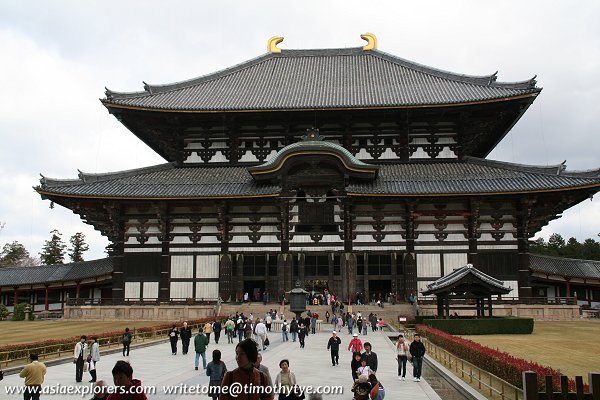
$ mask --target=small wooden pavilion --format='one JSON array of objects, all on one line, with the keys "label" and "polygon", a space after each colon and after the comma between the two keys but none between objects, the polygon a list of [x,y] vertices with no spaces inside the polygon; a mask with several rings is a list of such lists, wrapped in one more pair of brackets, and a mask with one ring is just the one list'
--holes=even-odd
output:
[{"label": "small wooden pavilion", "polygon": [[461,299],[475,299],[476,303],[475,308],[477,312],[477,317],[485,317],[485,301],[488,300],[488,316],[492,318],[492,296],[508,294],[512,289],[504,286],[503,282],[488,275],[474,268],[472,264],[468,264],[465,266],[455,270],[451,273],[435,281],[427,286],[427,290],[421,292],[424,295],[435,295],[437,298],[437,308],[438,318],[450,318],[450,300]]}]

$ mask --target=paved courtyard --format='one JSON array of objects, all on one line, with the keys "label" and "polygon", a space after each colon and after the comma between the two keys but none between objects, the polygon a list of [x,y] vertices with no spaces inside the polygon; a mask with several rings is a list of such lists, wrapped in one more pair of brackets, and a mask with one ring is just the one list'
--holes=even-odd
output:
[{"label": "paved courtyard", "polygon": [[[350,390],[352,383],[350,367],[351,353],[346,350],[351,337],[344,331],[339,335],[342,341],[339,366],[331,366],[329,351],[325,348],[332,331],[325,331],[307,337],[305,349],[301,349],[298,342],[282,342],[281,333],[272,332],[269,336],[271,345],[263,354],[263,364],[269,367],[273,382],[279,370],[279,360],[286,358],[290,360],[290,368],[295,374],[299,384],[304,386],[337,385],[343,386],[343,394],[322,395],[324,399],[350,399],[354,396]],[[156,345],[132,349],[129,359],[134,370],[134,378],[142,380],[142,385],[156,387],[156,394],[148,395],[149,399],[173,400],[189,398],[190,394],[165,394],[162,386],[192,385],[208,385],[208,380],[200,362],[200,371],[194,371],[194,355],[192,342],[190,354],[182,355],[180,345],[178,355],[171,355],[170,345],[167,341]],[[378,356],[379,364],[377,376],[385,388],[387,399],[408,398],[415,400],[426,399],[440,399],[423,378],[420,382],[413,382],[410,362],[406,381],[399,381],[397,375],[397,364],[394,345],[387,339],[387,333],[370,332],[366,337],[360,336],[361,340],[370,342]],[[75,383],[74,364],[68,363],[48,367],[44,386],[55,385],[89,385],[86,383]],[[217,346],[212,337],[207,352],[207,362],[211,359],[212,350],[220,349],[229,371],[236,368],[234,349],[236,344],[228,344],[225,337]],[[120,353],[102,355],[98,367],[98,378],[112,383],[111,369],[117,360],[124,359]],[[21,399],[23,395],[7,395],[4,386],[14,385],[23,386],[23,380],[16,375],[9,375],[1,383],[1,399]],[[71,395],[44,395],[42,398],[81,398],[81,394]],[[90,379],[89,374],[84,372],[84,382]],[[83,398],[92,398],[91,394]]]}]

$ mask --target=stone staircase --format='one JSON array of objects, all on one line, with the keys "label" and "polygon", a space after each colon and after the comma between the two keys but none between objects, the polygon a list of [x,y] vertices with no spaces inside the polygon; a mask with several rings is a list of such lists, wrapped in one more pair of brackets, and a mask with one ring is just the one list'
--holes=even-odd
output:
[{"label": "stone staircase", "polygon": [[[289,320],[294,315],[289,308],[289,304],[284,306],[276,303],[268,303],[264,305],[258,302],[242,303],[222,303],[219,314],[222,315],[231,315],[238,312],[248,316],[251,312],[255,318],[263,318],[265,314],[271,309],[276,310],[279,314],[283,313],[284,317]],[[371,312],[382,318],[387,322],[397,322],[400,315],[410,317],[415,317],[414,307],[407,303],[394,304],[396,305],[385,304],[385,308],[381,308],[376,305],[351,305],[351,310],[355,313],[360,311],[363,317],[368,316]],[[318,313],[320,319],[324,321],[326,311],[332,312],[330,306],[323,305],[321,306],[307,306],[307,310]],[[344,308],[344,312],[348,310],[348,304]]]}]

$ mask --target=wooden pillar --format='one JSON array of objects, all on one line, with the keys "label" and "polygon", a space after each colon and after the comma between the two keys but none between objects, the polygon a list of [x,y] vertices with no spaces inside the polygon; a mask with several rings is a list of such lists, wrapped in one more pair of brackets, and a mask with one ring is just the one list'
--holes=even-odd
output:
[{"label": "wooden pillar", "polygon": [[415,250],[415,238],[416,236],[414,227],[415,221],[414,210],[415,204],[411,202],[407,202],[406,205],[405,223],[404,228],[405,229],[406,251],[404,255],[404,275],[405,297],[407,300],[412,293],[416,299],[418,297],[417,278],[417,266]]},{"label": "wooden pillar", "polygon": [[288,253],[281,253],[278,257],[278,274],[277,278],[278,286],[278,290],[275,296],[277,301],[281,301],[281,296],[283,292],[287,292],[293,289],[294,287],[292,280],[293,255]]},{"label": "wooden pillar", "polygon": [[[161,277],[159,283],[159,299],[162,301],[170,301],[170,273],[171,267],[170,242],[173,238],[171,231],[171,226],[168,206],[165,204],[156,204],[154,208],[157,214],[160,232],[159,239],[161,242],[161,268],[160,266]],[[193,284],[192,295],[195,299],[195,284]],[[142,281],[140,295],[143,299],[143,283]],[[194,259],[194,264],[197,262]]]},{"label": "wooden pillar", "polygon": [[289,246],[290,236],[289,232],[290,228],[289,219],[289,209],[290,205],[288,200],[282,200],[280,203],[280,230],[281,252],[284,253],[289,253]]},{"label": "wooden pillar", "polygon": [[44,304],[44,310],[47,311],[49,310],[49,286],[47,285],[45,285],[45,289]]},{"label": "wooden pillar", "polygon": [[571,289],[570,282],[568,279],[566,282],[566,297],[571,297]]},{"label": "wooden pillar", "polygon": [[78,304],[78,301],[80,297],[81,283],[80,281],[76,281],[76,296],[75,298]]},{"label": "wooden pillar", "polygon": [[529,235],[529,221],[532,215],[534,205],[537,200],[534,198],[522,198],[517,206],[517,237],[518,259],[518,291],[519,297],[533,297],[533,290],[531,285],[529,252],[529,245],[528,241]]},{"label": "wooden pillar", "polygon": [[469,210],[468,225],[468,250],[467,259],[468,263],[473,264],[477,269],[478,265],[478,249],[477,240],[480,235],[478,223],[479,225],[480,202],[475,200],[470,200]]},{"label": "wooden pillar", "polygon": [[221,254],[219,258],[219,295],[223,301],[232,301],[235,297],[235,295],[232,291],[231,285],[232,279],[232,262],[230,254]]},{"label": "wooden pillar", "polygon": [[353,241],[352,216],[353,216],[352,211],[352,204],[350,200],[343,201],[344,229],[344,252],[348,253],[352,252],[353,245]]},{"label": "wooden pillar", "polygon": [[14,287],[13,298],[13,306],[16,306],[18,302],[18,287]]},{"label": "wooden pillar", "polygon": [[356,291],[356,255],[353,253],[343,253],[342,270],[342,297],[341,301],[348,302]]},{"label": "wooden pillar", "polygon": [[492,295],[491,297],[491,294],[488,298],[488,305],[489,307],[488,314],[491,319],[493,316]]},{"label": "wooden pillar", "polygon": [[442,294],[438,294],[437,296],[436,294],[437,306],[437,317],[439,318],[443,318],[443,296]]}]

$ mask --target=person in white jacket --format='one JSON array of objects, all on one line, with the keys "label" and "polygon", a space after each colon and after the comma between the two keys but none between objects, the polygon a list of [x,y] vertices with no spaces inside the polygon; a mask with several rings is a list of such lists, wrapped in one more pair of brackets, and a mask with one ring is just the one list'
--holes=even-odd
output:
[{"label": "person in white jacket", "polygon": [[99,344],[96,337],[91,337],[91,343],[89,349],[90,349],[89,360],[89,372],[92,378],[89,382],[96,382],[97,378],[96,369],[97,363],[100,359]]},{"label": "person in white jacket", "polygon": [[76,343],[74,347],[73,362],[76,366],[76,382],[81,382],[82,380],[85,359],[88,353],[87,338],[85,335],[82,335],[79,342]]},{"label": "person in white jacket", "polygon": [[255,333],[259,347],[257,348],[264,350],[266,350],[266,346],[264,344],[265,340],[267,336],[267,330],[266,326],[263,322],[262,319],[259,319],[258,322],[255,327]]}]

